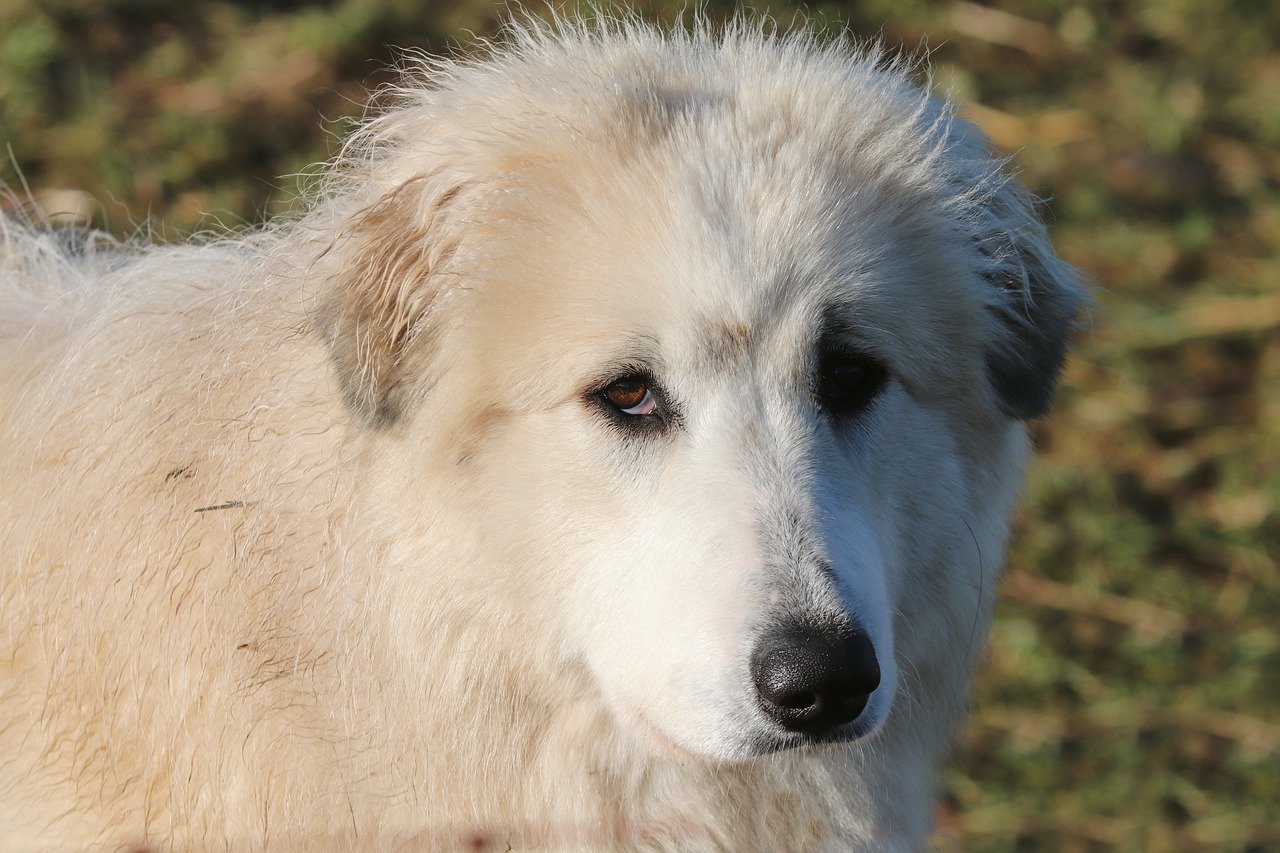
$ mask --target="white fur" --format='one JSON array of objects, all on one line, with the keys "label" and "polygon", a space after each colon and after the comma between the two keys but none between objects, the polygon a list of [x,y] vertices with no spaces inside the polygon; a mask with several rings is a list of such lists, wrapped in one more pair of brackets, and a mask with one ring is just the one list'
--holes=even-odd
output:
[{"label": "white fur", "polygon": [[[1019,189],[1001,175],[980,134],[908,82],[907,69],[845,43],[770,35],[748,24],[665,35],[636,22],[513,26],[502,44],[474,61],[428,61],[353,138],[301,215],[231,239],[167,247],[119,245],[90,234],[77,252],[50,234],[6,223],[0,248],[0,820],[2,847],[460,846],[793,849],[920,845],[931,828],[933,771],[962,715],[972,668],[983,643],[1026,446],[1024,426],[1004,413],[984,359],[994,348],[1030,364],[1017,347],[1042,298],[1075,305],[1076,289]],[[873,639],[884,677],[861,721],[875,730],[850,744],[761,753],[760,742],[783,737],[757,708],[747,664],[755,641],[780,616],[853,616]],[[858,345],[890,366],[891,382],[855,428],[836,429],[809,392],[818,333],[832,310]],[[640,359],[652,366],[682,414],[671,431],[637,440],[606,423],[587,397],[609,370]]]}]

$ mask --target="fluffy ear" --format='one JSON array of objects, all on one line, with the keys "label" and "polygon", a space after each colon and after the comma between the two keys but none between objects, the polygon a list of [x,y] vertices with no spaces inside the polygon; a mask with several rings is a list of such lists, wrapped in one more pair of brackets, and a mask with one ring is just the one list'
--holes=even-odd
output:
[{"label": "fluffy ear", "polygon": [[445,270],[460,245],[455,209],[463,187],[426,176],[406,181],[358,213],[330,250],[336,257],[336,269],[327,284],[320,315],[320,325],[329,346],[336,375],[349,406],[374,427],[383,427],[401,418],[415,380],[425,373],[431,340],[438,328]]},{"label": "fluffy ear", "polygon": [[998,333],[986,351],[986,369],[1004,411],[1016,419],[1033,419],[1048,412],[1076,318],[1087,299],[1074,269],[1055,254],[1029,194],[1015,180],[1006,180],[984,204],[979,233],[974,236],[980,252],[983,278],[996,290],[989,304],[997,317]]}]

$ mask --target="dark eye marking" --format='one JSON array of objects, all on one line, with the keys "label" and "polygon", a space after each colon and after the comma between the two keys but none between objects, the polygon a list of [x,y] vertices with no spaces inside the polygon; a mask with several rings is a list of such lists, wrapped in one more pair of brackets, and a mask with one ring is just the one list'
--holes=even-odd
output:
[{"label": "dark eye marking", "polygon": [[817,380],[817,395],[821,405],[831,416],[841,418],[857,415],[871,403],[884,387],[889,375],[883,364],[872,356],[856,351],[838,348],[824,348],[820,356]]}]

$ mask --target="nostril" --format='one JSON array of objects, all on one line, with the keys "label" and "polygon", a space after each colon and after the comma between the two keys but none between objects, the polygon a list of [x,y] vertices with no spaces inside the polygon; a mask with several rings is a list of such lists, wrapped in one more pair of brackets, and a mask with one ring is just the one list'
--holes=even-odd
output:
[{"label": "nostril", "polygon": [[866,636],[848,629],[833,628],[824,630],[794,629],[775,632],[763,637],[752,659],[752,673],[762,710],[784,728],[816,735],[854,720],[861,714],[879,683],[880,674],[873,647]]}]

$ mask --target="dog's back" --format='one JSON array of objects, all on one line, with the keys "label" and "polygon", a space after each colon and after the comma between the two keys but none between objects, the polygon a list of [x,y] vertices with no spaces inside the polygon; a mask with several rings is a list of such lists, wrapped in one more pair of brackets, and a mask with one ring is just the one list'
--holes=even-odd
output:
[{"label": "dog's back", "polygon": [[[59,838],[58,845],[95,843],[120,814],[168,815],[166,799],[136,784],[142,777],[180,786],[178,774],[208,781],[226,772],[226,721],[261,703],[236,699],[238,660],[279,654],[279,645],[245,648],[262,629],[262,607],[279,607],[277,630],[298,616],[296,594],[264,569],[267,552],[286,561],[290,543],[305,543],[311,559],[327,517],[312,515],[325,499],[313,495],[305,512],[294,503],[298,494],[332,493],[333,430],[324,430],[333,413],[304,389],[325,387],[324,365],[299,334],[297,287],[265,287],[267,255],[252,247],[254,237],[212,245],[130,248],[91,232],[39,230],[7,222],[0,244],[0,623],[0,756],[0,827],[8,848],[39,848],[44,838]],[[235,808],[234,792],[219,798],[217,809]],[[278,692],[267,687],[261,704],[278,701]]]}]

